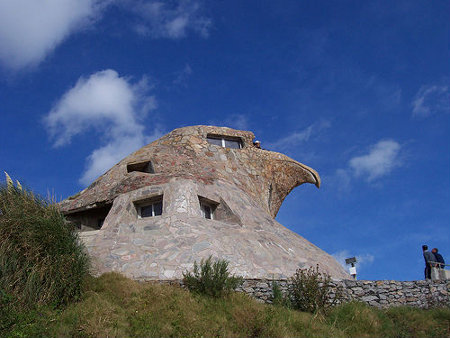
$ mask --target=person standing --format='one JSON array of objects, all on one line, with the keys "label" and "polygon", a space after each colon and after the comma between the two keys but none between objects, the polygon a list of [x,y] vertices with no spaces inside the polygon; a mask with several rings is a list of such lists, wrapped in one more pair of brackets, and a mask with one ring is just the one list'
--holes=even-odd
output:
[{"label": "person standing", "polygon": [[436,262],[436,258],[432,252],[428,251],[428,246],[426,245],[422,245],[423,254],[425,261],[425,268],[424,272],[425,276],[425,279],[431,279],[431,268],[433,263]]},{"label": "person standing", "polygon": [[445,265],[445,262],[441,254],[438,253],[438,249],[437,248],[433,248],[431,252],[432,252],[436,259],[435,261],[438,263],[436,266],[441,269],[443,269]]}]

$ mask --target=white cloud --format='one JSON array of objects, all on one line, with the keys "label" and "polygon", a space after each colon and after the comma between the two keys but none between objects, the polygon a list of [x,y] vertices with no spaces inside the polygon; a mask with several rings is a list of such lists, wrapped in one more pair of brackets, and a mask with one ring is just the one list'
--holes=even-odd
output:
[{"label": "white cloud", "polygon": [[392,140],[382,140],[372,146],[368,154],[352,158],[349,162],[349,167],[352,169],[355,176],[367,175],[367,180],[370,182],[391,172],[396,167],[400,165],[399,154],[401,148],[400,144]]},{"label": "white cloud", "polygon": [[72,33],[88,26],[98,15],[103,7],[109,1],[99,0],[1,0],[0,4],[0,61],[9,68],[16,70],[39,64],[59,44]]},{"label": "white cloud", "polygon": [[208,36],[211,23],[210,19],[201,15],[201,7],[198,1],[183,0],[174,2],[152,1],[139,1],[127,2],[123,4],[141,18],[136,27],[136,31],[140,34],[157,38],[164,38],[179,39],[186,35],[188,30],[194,31],[204,37]]},{"label": "white cloud", "polygon": [[226,119],[220,120],[211,120],[207,122],[210,125],[227,127],[240,130],[248,130],[249,128],[249,121],[248,117],[244,114],[229,114]]},{"label": "white cloud", "polygon": [[155,38],[165,38],[178,39],[186,36],[188,31],[193,31],[207,38],[212,20],[200,14],[201,10],[200,4],[196,1],[183,0],[171,2],[147,1],[138,0],[134,1],[96,0],[0,0],[0,63],[13,70],[18,70],[35,66],[44,60],[59,45],[70,35],[91,26],[101,15],[105,8],[113,4],[120,5],[120,8],[134,14],[132,19],[138,33]]},{"label": "white cloud", "polygon": [[274,142],[267,143],[267,147],[275,150],[280,149],[287,149],[296,146],[301,143],[309,140],[311,136],[317,135],[321,131],[330,127],[331,126],[330,122],[326,120],[322,120],[309,126],[303,130],[295,131],[279,139]]},{"label": "white cloud", "polygon": [[73,137],[88,130],[95,129],[101,137],[107,144],[93,151],[87,160],[87,167],[79,182],[86,185],[125,156],[162,134],[156,129],[151,137],[145,135],[142,121],[148,112],[156,107],[155,97],[147,94],[149,90],[148,81],[144,78],[140,81],[133,84],[129,79],[119,76],[115,70],[105,70],[93,74],[88,78],[80,78],[74,87],[67,91],[48,114],[44,120],[50,135],[54,141],[54,146],[59,147],[70,143]]},{"label": "white cloud", "polygon": [[412,102],[413,112],[413,116],[420,117],[426,117],[434,113],[442,113],[440,112],[449,113],[450,111],[450,91],[448,85],[428,85],[421,87]]},{"label": "white cloud", "polygon": [[140,134],[133,136],[124,136],[112,140],[106,145],[93,151],[87,159],[86,169],[79,181],[82,185],[87,185],[93,181],[97,177],[103,173],[132,152],[153,141],[161,137],[163,133],[159,129],[155,129],[152,135],[146,136]]},{"label": "white cloud", "polygon": [[370,265],[374,262],[375,257],[371,254],[366,253],[364,254],[354,255],[350,254],[348,250],[342,250],[331,255],[344,267],[344,269],[348,271],[349,267],[350,266],[345,263],[345,259],[348,258],[352,257],[356,257],[357,263],[356,261],[357,273],[358,273],[366,267]]}]

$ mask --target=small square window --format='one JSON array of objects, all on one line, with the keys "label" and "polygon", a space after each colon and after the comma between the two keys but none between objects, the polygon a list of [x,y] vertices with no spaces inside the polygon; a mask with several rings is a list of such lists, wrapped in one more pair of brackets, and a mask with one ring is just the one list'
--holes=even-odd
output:
[{"label": "small square window", "polygon": [[139,219],[140,218],[144,218],[158,216],[162,215],[163,205],[163,201],[162,196],[146,201],[141,201],[137,203],[136,202],[136,207]]},{"label": "small square window", "polygon": [[215,219],[215,211],[217,207],[218,203],[214,202],[210,200],[199,196],[200,208],[201,213],[204,218],[209,219]]},{"label": "small square window", "polygon": [[129,173],[134,171],[147,173],[154,174],[155,172],[151,161],[144,161],[146,162],[135,163],[131,163],[127,165],[127,172]]},{"label": "small square window", "polygon": [[242,140],[238,137],[223,136],[217,135],[207,135],[207,139],[208,143],[212,144],[226,148],[237,149],[241,149],[242,147]]}]

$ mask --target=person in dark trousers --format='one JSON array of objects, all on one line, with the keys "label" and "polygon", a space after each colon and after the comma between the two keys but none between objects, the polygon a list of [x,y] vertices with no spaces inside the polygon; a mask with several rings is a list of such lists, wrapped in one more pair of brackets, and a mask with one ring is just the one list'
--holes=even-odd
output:
[{"label": "person in dark trousers", "polygon": [[439,268],[443,269],[445,265],[445,262],[441,254],[438,253],[438,249],[437,248],[433,248],[431,252],[433,253],[436,259],[436,262],[439,264],[435,265]]},{"label": "person in dark trousers", "polygon": [[435,261],[436,263],[436,258],[432,252],[428,251],[428,246],[426,245],[422,245],[423,254],[425,261],[425,268],[424,272],[425,276],[425,279],[431,279],[431,268],[434,263]]}]

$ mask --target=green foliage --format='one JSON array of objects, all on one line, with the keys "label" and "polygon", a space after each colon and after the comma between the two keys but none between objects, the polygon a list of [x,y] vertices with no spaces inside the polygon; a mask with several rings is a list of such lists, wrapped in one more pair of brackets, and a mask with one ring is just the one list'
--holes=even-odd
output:
[{"label": "green foliage", "polygon": [[434,337],[449,337],[450,315],[450,308],[424,310],[402,307],[382,310],[354,302],[336,306],[327,314],[313,314],[260,303],[245,294],[234,292],[230,293],[228,297],[218,298],[195,295],[177,286],[138,282],[124,277],[116,273],[109,273],[96,278],[89,279],[82,297],[78,302],[73,302],[61,309],[40,307],[32,311],[14,312],[16,324],[0,333],[0,337],[249,337]]},{"label": "green foliage", "polygon": [[195,260],[193,270],[194,271],[183,273],[183,283],[190,291],[201,294],[217,298],[222,296],[238,287],[243,281],[241,277],[231,276],[228,270],[228,261],[220,259],[213,262],[211,256],[204,260],[201,261],[199,266]]},{"label": "green foliage", "polygon": [[382,310],[369,306],[364,303],[354,301],[337,306],[330,311],[326,318],[326,322],[345,334],[348,337],[441,337],[448,337],[450,332],[450,308],[444,308],[425,310],[409,307],[395,307],[388,309]]},{"label": "green foliage", "polygon": [[326,312],[333,306],[339,303],[342,298],[342,290],[337,287],[334,288],[331,282],[331,277],[326,273],[320,272],[318,266],[307,269],[298,269],[295,274],[291,277],[291,286],[289,290],[289,298],[293,308],[301,311],[313,313],[319,312]]},{"label": "green foliage", "polygon": [[0,294],[3,300],[7,297],[14,300],[7,306],[18,306],[30,309],[37,304],[46,304],[54,306],[65,304],[80,297],[83,281],[89,270],[89,260],[84,248],[80,243],[75,230],[68,225],[56,206],[20,187],[15,187],[10,183],[6,186],[0,186]]},{"label": "green foliage", "polygon": [[274,280],[272,282],[272,304],[274,305],[283,306],[289,308],[291,307],[291,303],[289,297],[286,297],[283,293],[281,289],[279,284]]},{"label": "green foliage", "polygon": [[276,281],[273,281],[272,284],[272,303],[275,305],[282,305],[283,303],[284,296],[281,289],[279,285]]}]

